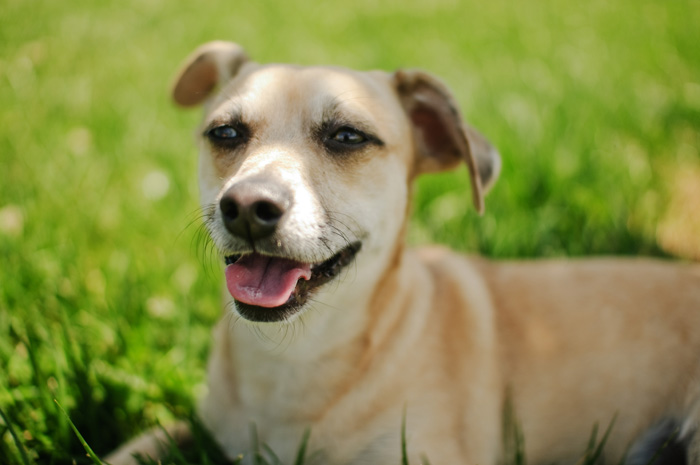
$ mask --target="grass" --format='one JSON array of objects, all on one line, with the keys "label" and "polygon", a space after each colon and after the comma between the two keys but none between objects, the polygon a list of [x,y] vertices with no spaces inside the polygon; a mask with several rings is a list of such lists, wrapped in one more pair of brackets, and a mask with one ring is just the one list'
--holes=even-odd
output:
[{"label": "grass", "polygon": [[459,249],[495,257],[613,254],[697,256],[698,244],[689,239],[671,248],[672,237],[700,237],[673,229],[694,227],[682,222],[657,234],[659,226],[691,212],[674,200],[677,173],[700,173],[700,9],[694,1],[598,0],[580,3],[537,0],[530,2],[451,0],[330,1],[312,5],[300,1],[208,2],[167,3],[163,0],[88,1],[4,0],[0,9],[0,407],[0,463],[39,464],[91,463],[68,417],[98,456],[146,427],[189,414],[202,386],[211,327],[220,314],[218,264],[197,248],[196,162],[191,133],[199,114],[175,110],[168,100],[167,86],[180,60],[201,42],[217,38],[239,41],[259,61],[337,64],[357,68],[421,67],[442,76],[455,92],[467,118],[500,148],[505,162],[501,180],[487,200],[487,213],[480,218],[471,210],[464,171],[420,179],[409,238],[413,243],[442,242]]}]

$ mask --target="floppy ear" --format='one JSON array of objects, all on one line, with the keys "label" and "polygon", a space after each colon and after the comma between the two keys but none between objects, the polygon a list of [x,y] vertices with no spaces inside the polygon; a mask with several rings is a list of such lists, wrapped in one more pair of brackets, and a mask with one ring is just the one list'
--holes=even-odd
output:
[{"label": "floppy ear", "polygon": [[231,42],[221,41],[212,41],[204,44],[196,49],[184,62],[175,80],[172,92],[173,99],[180,105],[187,107],[197,105],[207,98],[218,84],[223,84],[236,75],[242,65],[250,59],[241,46]]},{"label": "floppy ear", "polygon": [[498,152],[483,135],[463,122],[457,106],[450,92],[445,85],[436,78],[426,73],[415,70],[399,70],[394,73],[394,84],[404,109],[412,125],[416,144],[416,173],[439,171],[454,168],[461,160],[467,164],[471,180],[473,202],[478,212],[483,214],[484,208],[483,197],[493,184],[498,176],[501,164]]}]

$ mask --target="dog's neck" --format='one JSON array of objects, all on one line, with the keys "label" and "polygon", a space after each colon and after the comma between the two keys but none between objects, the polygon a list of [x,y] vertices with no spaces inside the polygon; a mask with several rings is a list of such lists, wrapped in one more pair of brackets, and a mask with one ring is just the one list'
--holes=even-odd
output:
[{"label": "dog's neck", "polygon": [[[348,269],[348,275],[316,300],[314,306],[296,321],[283,325],[251,325],[238,321],[230,325],[228,333],[233,365],[233,374],[239,387],[239,401],[259,413],[268,405],[288,405],[290,410],[286,415],[297,417],[301,415],[311,418],[320,416],[342,393],[334,390],[333,386],[341,386],[367,363],[400,317],[403,305],[395,299],[397,294],[404,296],[400,301],[411,299],[410,276],[415,274],[416,263],[411,260],[407,266],[407,255],[400,240],[397,245],[386,253],[381,267],[373,269],[367,266],[377,262],[371,257],[365,262],[359,256],[357,267]],[[269,401],[273,398],[313,398],[304,404],[304,412],[295,412],[293,403]],[[285,412],[274,411],[267,414],[279,419]],[[324,386],[325,392],[319,392],[318,386]]]}]

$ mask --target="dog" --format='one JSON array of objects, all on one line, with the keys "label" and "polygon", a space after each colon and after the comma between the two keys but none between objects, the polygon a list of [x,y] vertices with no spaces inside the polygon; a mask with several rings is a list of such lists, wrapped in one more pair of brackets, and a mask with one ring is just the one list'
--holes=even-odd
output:
[{"label": "dog", "polygon": [[[484,136],[463,121],[454,97],[440,80],[419,70],[357,72],[349,69],[253,63],[238,44],[213,41],[200,47],[186,61],[173,87],[174,102],[186,107],[204,104],[204,119],[198,131],[200,193],[208,230],[225,263],[225,315],[214,331],[215,340],[208,368],[208,392],[199,409],[201,419],[230,458],[247,449],[249,424],[255,423],[260,438],[285,462],[292,462],[305,429],[310,427],[314,464],[399,464],[403,415],[409,461],[417,464],[424,456],[433,464],[493,465],[507,461],[504,439],[511,427],[503,418],[507,409],[519,433],[528,463],[577,463],[587,446],[593,425],[612,425],[602,454],[606,462],[647,463],[651,444],[682,443],[686,462],[699,465],[700,368],[700,265],[649,259],[594,258],[590,259],[492,262],[478,257],[463,257],[439,246],[413,250],[404,246],[413,180],[421,174],[467,165],[475,209],[482,213],[485,195],[500,174],[500,155]],[[129,463],[134,452],[156,455],[163,433],[151,433],[125,446],[107,460],[114,464]],[[170,432],[177,440],[186,440],[187,430],[180,424]]]}]

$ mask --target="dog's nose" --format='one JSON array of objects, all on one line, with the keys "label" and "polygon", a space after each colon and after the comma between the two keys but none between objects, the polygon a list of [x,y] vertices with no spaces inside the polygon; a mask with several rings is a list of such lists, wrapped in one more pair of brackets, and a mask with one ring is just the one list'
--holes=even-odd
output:
[{"label": "dog's nose", "polygon": [[227,230],[236,236],[253,241],[267,237],[273,233],[282,219],[290,204],[290,197],[286,191],[275,184],[251,181],[243,181],[232,186],[225,192],[220,201],[220,208],[224,224]]}]

